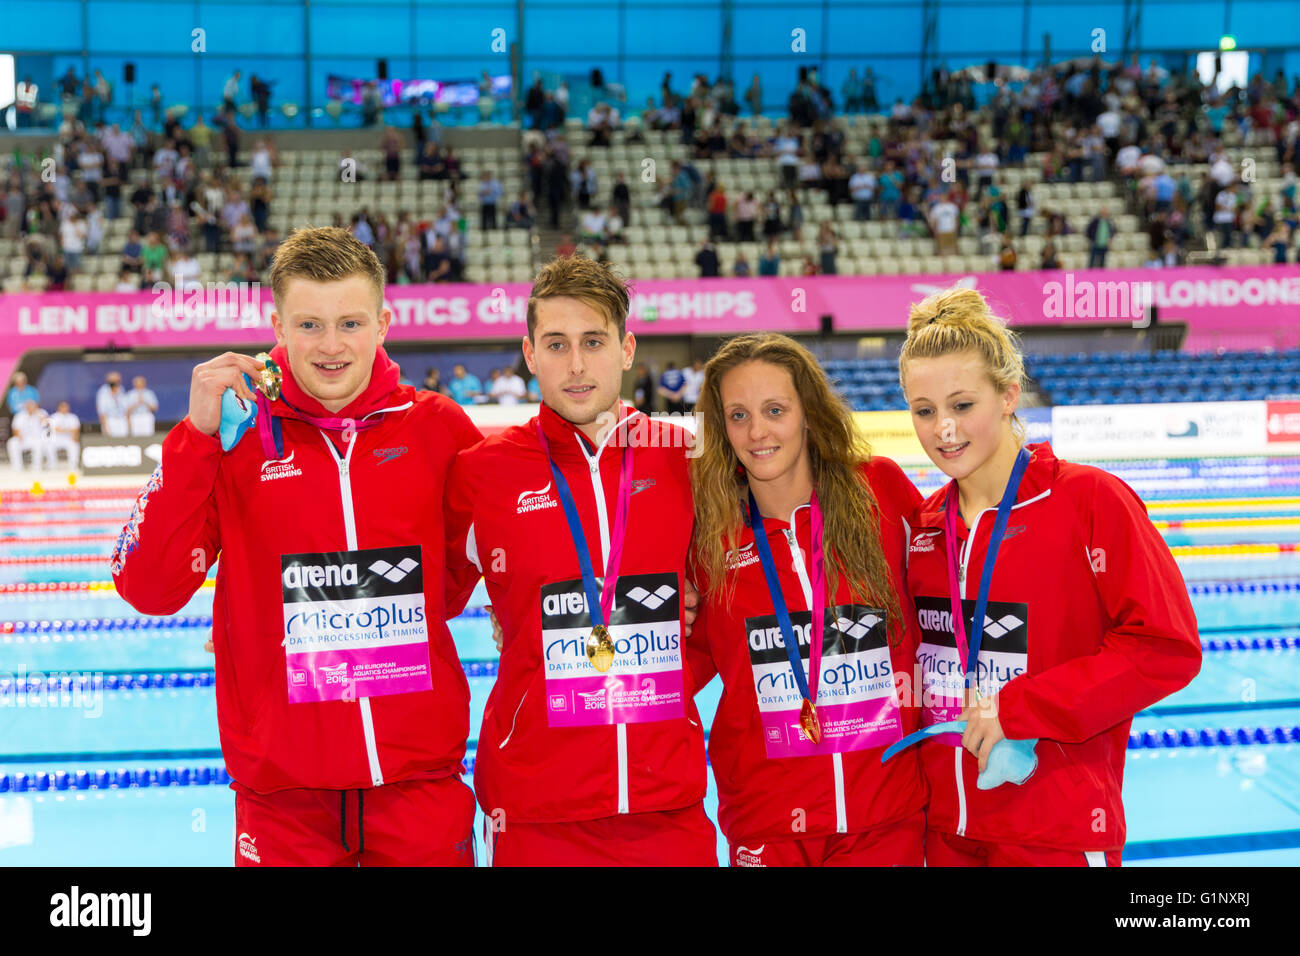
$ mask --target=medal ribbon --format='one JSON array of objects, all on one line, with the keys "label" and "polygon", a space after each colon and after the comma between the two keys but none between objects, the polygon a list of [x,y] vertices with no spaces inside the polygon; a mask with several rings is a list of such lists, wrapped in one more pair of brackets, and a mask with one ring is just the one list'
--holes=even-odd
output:
[{"label": "medal ribbon", "polygon": [[[774,610],[780,626],[786,651],[797,686],[804,699],[816,706],[815,696],[818,684],[823,641],[826,581],[822,543],[822,516],[815,489],[810,500],[811,523],[810,560],[812,567],[812,615],[810,627],[809,674],[805,673],[796,635],[793,628],[759,510],[751,490],[749,494],[749,517]],[[795,530],[792,522],[791,533]]]},{"label": "medal ribbon", "polygon": [[[269,460],[279,460],[283,458],[283,444],[281,420],[271,414],[271,403],[264,393],[254,386],[249,376],[245,375],[245,380],[254,391],[258,411],[256,424],[264,455]],[[350,427],[355,433],[378,426],[380,418],[361,420],[332,417],[324,418],[309,415],[298,409],[281,396],[279,400],[296,413],[305,422],[321,429],[333,431],[345,431]]]},{"label": "medal ribbon", "polygon": [[[1028,448],[1021,448],[1015,462],[998,508],[983,564],[980,585],[974,610],[968,650],[968,644],[961,604],[962,596],[958,580],[957,523],[959,506],[956,481],[950,484],[945,505],[945,535],[954,636],[965,674],[967,688],[977,685],[976,673],[993,570],[1019,486],[1031,457]],[[973,548],[973,538],[967,545]]]},{"label": "medal ribbon", "polygon": [[537,431],[542,448],[546,455],[579,560],[590,615],[594,626],[606,626],[612,611],[615,583],[623,551],[631,495],[633,450],[630,444],[624,448],[615,521],[610,536],[610,549],[607,559],[602,588],[598,592],[594,571],[582,526],[569,485],[551,456],[548,442],[539,419],[537,423]]}]

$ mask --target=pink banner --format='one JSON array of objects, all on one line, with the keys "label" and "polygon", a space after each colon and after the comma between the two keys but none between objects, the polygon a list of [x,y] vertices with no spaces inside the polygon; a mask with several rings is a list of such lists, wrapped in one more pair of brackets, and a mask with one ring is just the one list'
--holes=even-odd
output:
[{"label": "pink banner", "polygon": [[[635,281],[629,329],[638,335],[708,335],[767,330],[801,333],[817,332],[822,314],[832,314],[839,331],[899,331],[905,328],[910,306],[931,292],[956,286],[978,289],[1016,327],[1070,325],[1144,325],[1147,301],[1159,305],[1161,322],[1187,322],[1190,347],[1295,347],[1300,341],[1294,310],[1300,303],[1300,266],[1226,268],[1196,267],[1162,270],[1061,271],[939,275],[851,276]],[[247,349],[271,342],[270,315],[274,308],[269,287],[213,285],[183,294],[44,293],[0,296],[0,374],[6,379],[18,357],[28,350],[182,346]],[[513,340],[524,333],[529,285],[519,283],[400,286],[389,286],[386,300],[394,315],[390,335],[395,340]]]}]

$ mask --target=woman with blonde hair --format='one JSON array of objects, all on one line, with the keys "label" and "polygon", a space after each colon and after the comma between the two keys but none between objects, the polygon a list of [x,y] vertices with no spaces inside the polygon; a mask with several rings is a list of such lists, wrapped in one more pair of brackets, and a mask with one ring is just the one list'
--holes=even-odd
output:
[{"label": "woman with blonde hair", "polygon": [[918,439],[933,463],[953,480],[923,503],[912,518],[906,579],[920,628],[918,667],[926,728],[958,721],[954,731],[923,742],[919,747],[930,789],[926,851],[927,865],[1119,865],[1126,832],[1120,790],[1132,715],[1187,684],[1199,670],[1200,648],[1195,617],[1179,570],[1136,493],[1123,482],[1098,468],[1059,460],[1047,442],[1027,446],[1016,413],[1024,377],[1023,358],[1013,336],[975,290],[947,290],[912,306],[899,375]]},{"label": "woman with blonde hair", "polygon": [[907,533],[901,519],[921,498],[895,462],[873,456],[813,355],[792,339],[779,334],[750,334],[728,340],[707,365],[697,411],[699,427],[691,468],[695,513],[692,576],[701,593],[701,610],[685,647],[699,688],[719,673],[725,688],[710,732],[709,751],[719,793],[719,823],[728,840],[732,865],[921,865],[925,791],[915,751],[882,765],[882,750],[919,724],[919,713],[900,699],[895,678],[914,661],[915,635],[901,590]]}]

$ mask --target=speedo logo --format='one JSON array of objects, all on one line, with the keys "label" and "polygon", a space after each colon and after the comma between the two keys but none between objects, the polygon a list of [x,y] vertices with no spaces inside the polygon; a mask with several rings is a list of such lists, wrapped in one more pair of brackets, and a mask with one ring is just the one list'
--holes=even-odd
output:
[{"label": "speedo logo", "polygon": [[754,541],[742,548],[728,552],[725,563],[728,570],[737,570],[759,562],[760,559],[756,551]]},{"label": "speedo logo", "polygon": [[358,581],[358,569],[355,562],[343,565],[316,566],[312,565],[292,565],[283,572],[282,578],[285,588],[298,589],[309,587],[336,587],[344,585],[356,585]]},{"label": "speedo logo", "polygon": [[406,454],[409,450],[407,446],[399,446],[401,447],[382,448],[373,450],[372,454],[379,459],[378,465],[381,465]]},{"label": "speedo logo", "polygon": [[559,506],[558,501],[550,495],[552,483],[548,482],[544,488],[534,491],[524,491],[517,497],[517,515]]},{"label": "speedo logo", "polygon": [[301,469],[294,466],[293,462],[296,450],[284,459],[267,461],[262,464],[260,481],[268,481],[301,475]]}]

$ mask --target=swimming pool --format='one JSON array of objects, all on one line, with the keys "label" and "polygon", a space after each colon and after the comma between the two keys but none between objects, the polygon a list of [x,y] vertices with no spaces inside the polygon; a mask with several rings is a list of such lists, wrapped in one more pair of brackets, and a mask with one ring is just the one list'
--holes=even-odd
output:
[{"label": "swimming pool", "polygon": [[[0,865],[231,865],[234,795],[227,787],[218,742],[211,656],[202,649],[211,623],[211,581],[176,616],[143,619],[118,598],[108,581],[107,556],[133,500],[133,487],[0,495]],[[1180,563],[1200,622],[1205,664],[1193,684],[1136,717],[1130,742],[1123,789],[1129,829],[1126,864],[1280,865],[1300,862],[1300,459],[1253,458],[1100,463],[1138,489]],[[481,584],[466,613],[451,624],[471,689],[470,771],[482,710],[497,670]],[[707,728],[721,688],[716,680],[696,699]],[[937,487],[942,477],[933,467],[907,470],[924,492]],[[705,809],[716,819],[716,795],[711,782]]]}]

